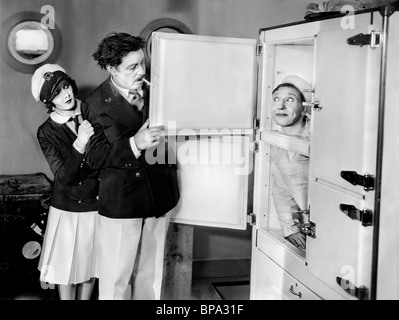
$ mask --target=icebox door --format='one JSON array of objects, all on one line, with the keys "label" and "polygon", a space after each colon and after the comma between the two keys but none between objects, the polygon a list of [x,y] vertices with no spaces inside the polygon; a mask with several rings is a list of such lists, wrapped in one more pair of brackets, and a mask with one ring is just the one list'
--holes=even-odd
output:
[{"label": "icebox door", "polygon": [[249,150],[253,135],[253,119],[255,112],[256,90],[256,41],[252,39],[242,39],[153,32],[152,39],[150,115],[150,126],[161,125],[165,127],[169,142],[174,141],[173,149],[177,160],[181,197],[171,217],[172,222],[246,230],[249,176],[252,170],[253,155]]},{"label": "icebox door", "polygon": [[175,129],[182,134],[186,129],[190,135],[192,130],[233,129],[247,130],[251,134],[256,96],[256,41],[252,39],[244,39],[178,34],[154,32],[152,36],[151,80],[150,125],[165,125],[171,132]]},{"label": "icebox door", "polygon": [[367,45],[361,47],[347,44],[347,39],[361,33],[368,34],[377,26],[363,25],[351,30],[327,30],[319,32],[316,43],[316,65],[315,98],[319,100],[321,109],[314,109],[310,157],[310,174],[309,191],[310,219],[315,225],[315,238],[307,237],[307,260],[309,271],[333,288],[344,295],[352,294],[359,298],[365,298],[371,282],[372,244],[372,226],[364,226],[361,221],[351,219],[348,214],[352,216],[363,210],[373,211],[375,191],[365,191],[362,186],[353,184],[342,178],[341,171],[351,171],[361,175],[369,174],[375,177],[376,165],[378,105],[381,48],[372,48]]}]

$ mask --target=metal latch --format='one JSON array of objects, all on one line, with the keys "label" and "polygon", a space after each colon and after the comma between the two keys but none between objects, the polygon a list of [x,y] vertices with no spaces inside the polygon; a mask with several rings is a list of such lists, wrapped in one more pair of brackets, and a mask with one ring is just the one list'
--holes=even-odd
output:
[{"label": "metal latch", "polygon": [[340,210],[353,220],[357,220],[362,222],[362,224],[364,227],[368,226],[372,226],[373,219],[373,215],[371,210],[366,209],[360,210],[355,207],[355,206],[347,204],[340,204],[339,206]]},{"label": "metal latch", "polygon": [[250,226],[254,226],[256,223],[256,215],[255,213],[251,213],[247,215],[247,222]]},{"label": "metal latch", "polygon": [[300,222],[299,226],[302,232],[303,233],[308,236],[312,238],[316,238],[316,224],[309,220],[310,216],[310,209],[306,210],[301,210],[297,211],[297,217],[299,218]]},{"label": "metal latch", "polygon": [[252,141],[250,145],[250,149],[253,153],[257,153],[259,150],[259,143],[256,141]]},{"label": "metal latch", "polygon": [[323,108],[322,107],[319,100],[318,99],[314,99],[316,100],[312,102],[305,102],[304,101],[303,106],[308,107],[309,107],[315,111],[319,111]]},{"label": "metal latch", "polygon": [[370,34],[365,34],[361,33],[347,39],[347,44],[352,45],[363,47],[364,45],[368,45],[372,48],[376,48],[381,46],[381,32],[373,31],[372,30]]},{"label": "metal latch", "polygon": [[374,185],[375,181],[374,177],[365,172],[365,175],[360,175],[356,173],[358,172],[352,171],[341,171],[341,177],[345,180],[356,186],[357,185],[362,185],[365,191],[369,191],[374,190]]},{"label": "metal latch", "polygon": [[257,43],[256,46],[256,54],[257,56],[261,56],[263,53],[263,45],[261,43]]},{"label": "metal latch", "polygon": [[259,120],[257,117],[254,117],[253,120],[253,129],[255,130],[259,128],[260,121]]},{"label": "metal latch", "polygon": [[369,292],[368,288],[364,286],[356,287],[353,283],[346,279],[337,276],[336,279],[337,284],[341,286],[341,288],[351,295],[355,297],[360,300],[368,300],[368,292]]},{"label": "metal latch", "polygon": [[316,224],[310,221],[308,223],[304,224],[301,228],[302,232],[307,236],[311,237],[312,238],[316,238]]}]

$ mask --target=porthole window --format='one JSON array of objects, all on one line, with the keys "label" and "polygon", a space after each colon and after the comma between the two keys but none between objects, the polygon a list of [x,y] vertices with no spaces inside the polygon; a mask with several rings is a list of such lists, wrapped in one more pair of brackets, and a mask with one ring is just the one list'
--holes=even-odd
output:
[{"label": "porthole window", "polygon": [[7,43],[8,49],[13,57],[18,61],[24,64],[31,65],[36,65],[48,60],[54,49],[54,38],[51,32],[47,28],[43,28],[39,22],[35,21],[24,21],[12,28],[9,34]]},{"label": "porthole window", "polygon": [[33,73],[37,68],[46,63],[54,63],[58,57],[62,47],[62,39],[60,31],[56,23],[51,29],[41,23],[43,15],[37,12],[19,12],[5,20],[1,25],[1,44],[0,48],[2,58],[10,67],[19,72],[26,73]]},{"label": "porthole window", "polygon": [[160,18],[162,19],[155,20],[148,24],[143,30],[140,35],[147,43],[144,49],[145,58],[146,66],[147,70],[150,70],[151,60],[151,39],[152,33],[156,31],[159,32],[173,33],[192,34],[190,28],[183,23],[177,20],[169,18]]}]

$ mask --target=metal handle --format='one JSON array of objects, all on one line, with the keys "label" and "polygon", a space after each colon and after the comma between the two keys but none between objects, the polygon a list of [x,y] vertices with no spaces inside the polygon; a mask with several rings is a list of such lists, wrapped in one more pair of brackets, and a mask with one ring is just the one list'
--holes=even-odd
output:
[{"label": "metal handle", "polygon": [[316,238],[316,226],[314,222],[309,221],[309,223],[307,223],[301,227],[301,231],[307,236],[312,238]]},{"label": "metal handle", "polygon": [[313,110],[316,111],[320,111],[322,108],[322,106],[321,106],[319,101],[315,101],[314,103],[313,101]]},{"label": "metal handle", "polygon": [[373,214],[371,210],[367,210],[367,209],[360,210],[354,206],[349,204],[339,204],[339,209],[350,218],[353,220],[357,220],[361,221],[364,227],[371,226],[373,225]]},{"label": "metal handle", "polygon": [[309,102],[305,102],[304,101],[303,106],[312,108],[312,109],[316,111],[320,111],[322,108],[321,104],[320,106],[320,101],[316,100],[317,101]]},{"label": "metal handle", "polygon": [[302,298],[302,293],[300,292],[296,293],[294,290],[294,286],[292,284],[289,290],[289,292],[296,296],[299,296],[297,297]]},{"label": "metal handle", "polygon": [[350,295],[355,297],[360,300],[369,300],[369,291],[367,287],[363,286],[357,287],[350,281],[341,277],[337,276],[336,279],[337,284],[345,291],[350,294]]}]

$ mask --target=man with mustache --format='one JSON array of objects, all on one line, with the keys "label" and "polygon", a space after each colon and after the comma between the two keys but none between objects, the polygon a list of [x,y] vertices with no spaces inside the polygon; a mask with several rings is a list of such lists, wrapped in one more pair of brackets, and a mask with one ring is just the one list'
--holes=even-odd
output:
[{"label": "man with mustache", "polygon": [[169,222],[169,212],[178,203],[179,193],[175,164],[151,164],[147,162],[146,151],[152,151],[162,141],[162,128],[156,127],[148,128],[148,88],[143,85],[146,72],[143,49],[146,43],[141,38],[122,32],[109,34],[101,41],[93,57],[100,67],[108,72],[108,78],[89,95],[82,113],[92,123],[101,125],[102,131],[94,135],[87,148],[87,161],[90,167],[100,169],[99,213],[100,217],[99,226],[100,251],[98,260],[99,272],[99,299],[116,300],[127,300],[132,298],[130,281],[135,263],[138,269],[135,273],[133,299],[160,299],[162,279],[165,241]]}]

